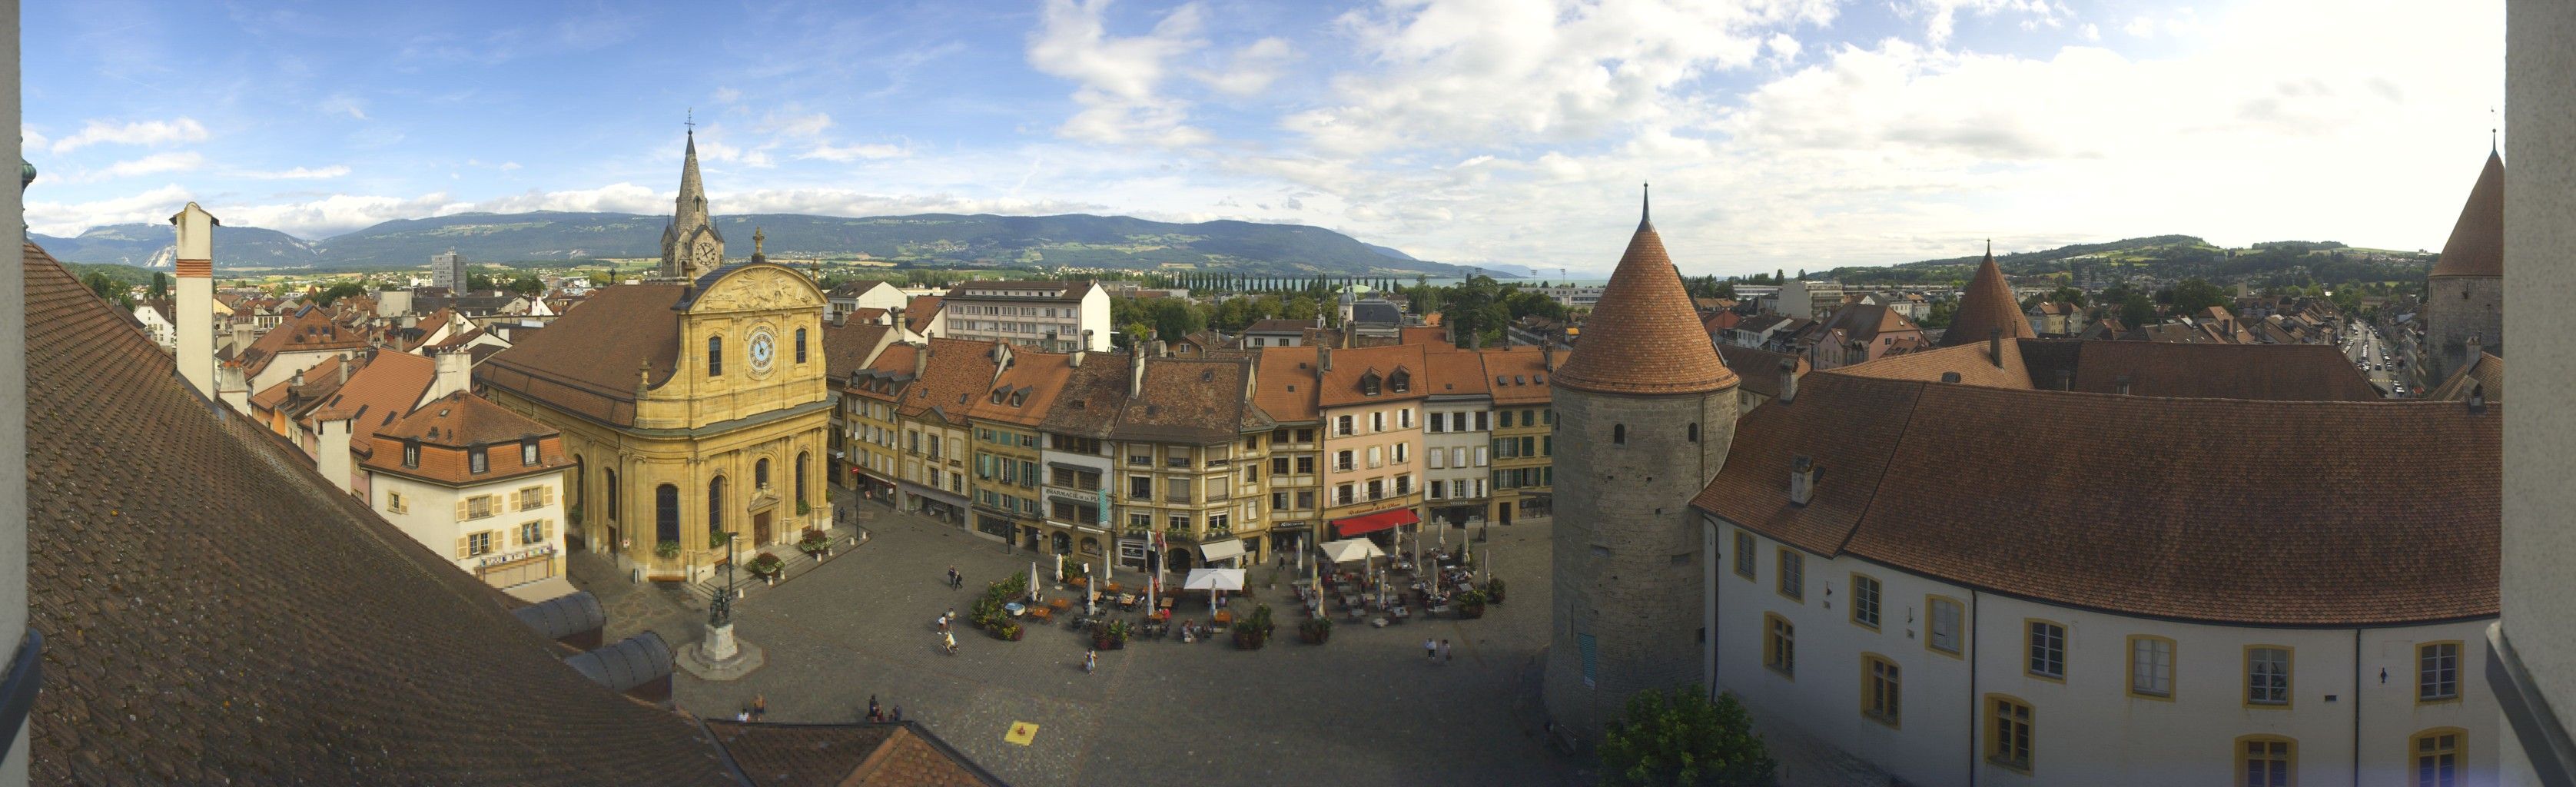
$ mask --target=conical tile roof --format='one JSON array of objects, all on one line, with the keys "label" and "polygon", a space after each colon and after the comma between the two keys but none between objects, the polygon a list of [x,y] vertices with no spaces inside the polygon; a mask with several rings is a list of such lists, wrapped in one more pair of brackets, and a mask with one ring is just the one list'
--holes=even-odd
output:
[{"label": "conical tile roof", "polygon": [[1554,386],[1598,393],[1653,395],[1706,393],[1733,387],[1738,380],[1718,356],[1651,221],[1642,220],[1583,330],[1575,352],[1556,374]]},{"label": "conical tile roof", "polygon": [[1989,249],[1983,261],[1968,286],[1963,290],[1958,308],[1949,327],[1942,338],[1942,347],[1986,341],[1994,328],[2001,328],[2005,339],[2036,337]]},{"label": "conical tile roof", "polygon": [[2434,277],[2455,276],[2502,277],[2503,245],[2504,166],[2499,154],[2491,152],[2430,275]]}]

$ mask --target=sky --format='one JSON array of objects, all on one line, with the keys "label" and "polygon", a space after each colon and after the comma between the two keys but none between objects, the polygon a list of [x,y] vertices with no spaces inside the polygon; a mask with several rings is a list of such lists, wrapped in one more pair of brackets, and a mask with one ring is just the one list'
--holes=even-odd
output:
[{"label": "sky", "polygon": [[1678,265],[1695,275],[1876,264],[2086,242],[2178,232],[2229,245],[2297,238],[2394,249],[2439,249],[2485,157],[2503,98],[2502,0],[2248,0],[2181,4],[2104,0],[1402,0],[1310,2],[1035,0],[1031,2],[541,3],[137,2],[31,3],[24,16],[23,153],[43,174],[26,195],[30,229],[60,236],[118,222],[160,222],[194,199],[227,222],[319,239],[389,220],[476,211],[564,210],[669,214],[691,119],[714,212],[860,216],[934,212],[1122,214],[1167,221],[1238,220],[1319,225],[1435,261],[1601,271],[1613,266],[1636,222],[1640,184],[1652,181],[1655,222]]}]

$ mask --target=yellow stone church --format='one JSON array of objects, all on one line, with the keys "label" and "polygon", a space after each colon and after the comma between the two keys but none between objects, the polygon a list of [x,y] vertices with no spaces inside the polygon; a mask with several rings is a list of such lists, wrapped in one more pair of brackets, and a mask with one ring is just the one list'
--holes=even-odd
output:
[{"label": "yellow stone church", "polygon": [[[826,436],[833,406],[821,343],[825,298],[804,273],[766,261],[757,250],[749,262],[709,268],[722,254],[720,244],[712,255],[687,245],[685,257],[665,260],[665,270],[682,274],[647,283],[605,286],[542,330],[477,366],[475,377],[489,400],[562,431],[565,452],[573,458],[567,538],[594,552],[613,553],[655,580],[697,579],[731,557],[725,539],[731,533],[741,555],[756,545],[794,542],[805,527],[828,527],[830,506],[825,489]],[[676,218],[695,225],[707,222],[692,143]],[[715,236],[703,226],[677,227],[665,234],[706,240]]]}]

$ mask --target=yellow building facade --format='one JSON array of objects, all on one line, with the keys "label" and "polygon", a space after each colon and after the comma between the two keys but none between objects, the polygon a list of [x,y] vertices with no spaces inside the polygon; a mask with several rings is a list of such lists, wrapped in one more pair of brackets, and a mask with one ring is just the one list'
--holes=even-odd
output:
[{"label": "yellow building facade", "polygon": [[571,517],[583,548],[617,555],[653,579],[697,579],[737,553],[761,545],[794,542],[806,527],[828,527],[830,506],[826,494],[828,435],[834,405],[820,344],[825,298],[802,272],[756,260],[722,268],[686,284],[658,283],[606,287],[537,334],[486,361],[475,375],[492,401],[562,431],[566,452],[574,458]]}]

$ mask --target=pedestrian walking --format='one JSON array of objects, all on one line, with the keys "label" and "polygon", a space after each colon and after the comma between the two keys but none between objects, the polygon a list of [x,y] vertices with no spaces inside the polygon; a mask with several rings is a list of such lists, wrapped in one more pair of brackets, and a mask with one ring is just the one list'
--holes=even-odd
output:
[{"label": "pedestrian walking", "polygon": [[873,722],[881,719],[881,709],[876,695],[871,695],[868,701],[867,717],[869,721]]},{"label": "pedestrian walking", "polygon": [[766,708],[765,695],[760,694],[756,694],[751,707],[751,711],[750,715],[753,720],[765,720]]},{"label": "pedestrian walking", "polygon": [[749,722],[752,718],[749,710],[747,708],[738,710],[737,717],[737,722]]},{"label": "pedestrian walking", "polygon": [[957,654],[957,645],[952,633],[944,632],[941,635],[943,643],[943,648],[946,653],[953,656]]},{"label": "pedestrian walking", "polygon": [[891,711],[888,721],[897,723],[901,723],[903,716],[901,706],[894,706]]},{"label": "pedestrian walking", "polygon": [[1444,664],[1454,661],[1454,652],[1448,639],[1442,639],[1439,646],[1441,660]]},{"label": "pedestrian walking", "polygon": [[1097,651],[1094,649],[1087,652],[1084,664],[1085,674],[1089,674],[1095,671],[1097,662]]},{"label": "pedestrian walking", "polygon": [[1432,661],[1436,662],[1437,658],[1437,648],[1436,641],[1430,638],[1426,638],[1424,645],[1426,654],[1426,659]]}]

